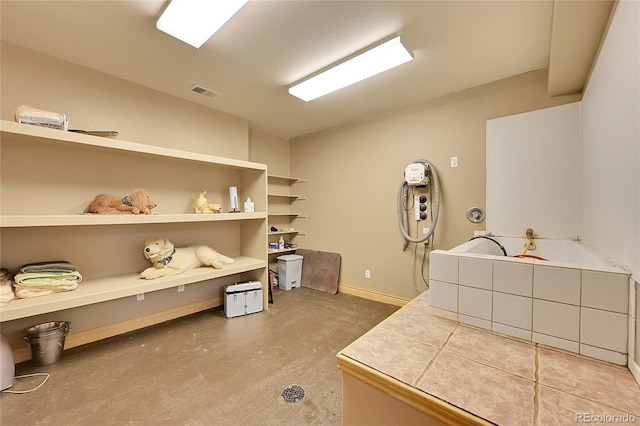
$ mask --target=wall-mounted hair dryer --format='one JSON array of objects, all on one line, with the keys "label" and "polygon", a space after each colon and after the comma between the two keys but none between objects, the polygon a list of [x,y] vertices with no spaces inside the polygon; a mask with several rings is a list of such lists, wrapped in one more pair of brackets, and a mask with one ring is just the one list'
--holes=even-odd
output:
[{"label": "wall-mounted hair dryer", "polygon": [[[422,159],[418,159],[411,163],[405,168],[404,179],[398,190],[397,203],[397,215],[399,227],[404,238],[403,249],[404,251],[409,243],[423,243],[433,236],[438,220],[440,200],[440,190],[439,181],[436,169],[429,161]],[[415,220],[419,221],[427,219],[427,199],[426,195],[415,194],[412,188],[413,197],[411,197],[412,205],[409,205],[409,197],[408,193],[410,187],[421,188],[426,188],[426,193],[433,196],[433,201],[431,205],[431,225],[427,232],[418,237],[412,237],[409,233],[409,211],[413,208]]]}]

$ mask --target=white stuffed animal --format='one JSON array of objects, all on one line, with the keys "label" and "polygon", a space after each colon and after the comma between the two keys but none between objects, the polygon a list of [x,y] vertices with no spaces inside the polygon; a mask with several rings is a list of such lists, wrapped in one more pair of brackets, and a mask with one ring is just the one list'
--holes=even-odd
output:
[{"label": "white stuffed animal", "polygon": [[217,269],[221,269],[226,264],[234,263],[234,259],[223,255],[209,247],[204,245],[179,248],[175,248],[171,242],[163,238],[158,238],[145,241],[144,256],[154,265],[141,272],[140,276],[145,279],[152,279],[181,273],[189,269],[193,269],[202,266],[211,266]]},{"label": "white stuffed animal", "polygon": [[221,212],[221,205],[215,203],[211,203],[209,199],[206,197],[207,191],[203,189],[196,200],[194,204],[194,210],[196,214],[200,214],[219,213]]}]

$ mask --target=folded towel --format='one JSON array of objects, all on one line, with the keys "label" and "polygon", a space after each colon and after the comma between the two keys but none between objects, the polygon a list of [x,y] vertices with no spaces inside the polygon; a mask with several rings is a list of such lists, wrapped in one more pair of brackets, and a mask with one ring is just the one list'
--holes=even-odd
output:
[{"label": "folded towel", "polygon": [[14,299],[14,291],[10,283],[7,284],[3,283],[0,286],[0,306],[3,306],[9,302]]},{"label": "folded towel", "polygon": [[59,272],[66,273],[75,272],[79,269],[76,266],[67,261],[51,261],[47,262],[39,262],[25,265],[20,269],[20,273],[26,273]]},{"label": "folded towel", "polygon": [[69,282],[71,283],[52,285],[26,285],[28,286],[17,284],[14,285],[15,291],[17,296],[20,297],[18,293],[22,290],[38,291],[56,292],[63,292],[75,290],[78,286],[78,282]]},{"label": "folded towel", "polygon": [[14,278],[17,287],[19,285],[23,287],[47,287],[68,286],[74,283],[76,284],[82,281],[82,275],[76,271],[75,272],[65,273],[61,272],[53,273],[19,273]]},{"label": "folded towel", "polygon": [[14,291],[12,285],[12,277],[7,268],[0,268],[0,306],[3,306],[15,298]]},{"label": "folded towel", "polygon": [[21,299],[36,297],[48,295],[53,293],[53,291],[51,290],[44,290],[22,289],[16,289],[15,295],[19,298],[23,298]]}]

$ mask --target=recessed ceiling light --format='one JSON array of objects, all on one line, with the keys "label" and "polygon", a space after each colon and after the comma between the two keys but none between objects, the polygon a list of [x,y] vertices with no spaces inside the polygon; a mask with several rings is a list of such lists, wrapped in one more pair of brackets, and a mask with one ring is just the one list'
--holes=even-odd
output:
[{"label": "recessed ceiling light", "polygon": [[401,43],[401,37],[397,36],[362,53],[298,84],[289,88],[289,93],[307,102],[373,76],[407,62],[413,60],[413,54]]}]

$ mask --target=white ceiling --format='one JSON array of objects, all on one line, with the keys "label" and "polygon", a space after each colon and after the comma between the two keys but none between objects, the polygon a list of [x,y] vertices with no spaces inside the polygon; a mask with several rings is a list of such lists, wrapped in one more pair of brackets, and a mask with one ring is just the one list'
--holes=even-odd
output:
[{"label": "white ceiling", "polygon": [[[196,49],[156,29],[154,24],[168,2],[163,0],[93,1],[17,1],[1,0],[0,5],[2,40],[121,78],[144,86],[248,119],[252,128],[286,138],[291,138],[403,107],[522,73],[548,66],[553,4],[551,0],[511,1],[250,1],[200,49]],[[383,39],[401,33],[407,46],[414,52],[415,60],[358,84],[307,103],[287,94],[288,87],[307,76]],[[189,90],[194,82],[221,94],[214,99],[194,94]]]}]

